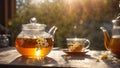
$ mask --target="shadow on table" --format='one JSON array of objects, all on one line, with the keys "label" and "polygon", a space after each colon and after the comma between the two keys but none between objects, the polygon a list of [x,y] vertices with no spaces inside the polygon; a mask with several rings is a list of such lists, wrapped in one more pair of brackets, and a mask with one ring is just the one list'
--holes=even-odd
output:
[{"label": "shadow on table", "polygon": [[57,61],[52,58],[48,57],[45,57],[44,60],[35,59],[27,58],[21,56],[17,58],[10,63],[10,64],[17,65],[26,65],[39,66],[56,66],[57,65]]},{"label": "shadow on table", "polygon": [[113,58],[109,59],[111,58],[103,59],[103,62],[109,66],[111,68],[120,68],[120,59],[114,57],[114,60]]},{"label": "shadow on table", "polygon": [[90,59],[94,59],[96,58],[89,56],[91,55],[84,54],[86,55],[71,55],[65,54],[61,56],[63,57],[63,59],[67,62],[70,60],[84,60],[86,58]]}]

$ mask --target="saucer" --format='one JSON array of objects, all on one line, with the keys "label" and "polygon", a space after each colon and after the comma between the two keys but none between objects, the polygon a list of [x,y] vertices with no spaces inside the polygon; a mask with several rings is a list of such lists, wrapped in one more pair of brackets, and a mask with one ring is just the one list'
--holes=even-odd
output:
[{"label": "saucer", "polygon": [[64,50],[62,51],[68,55],[76,56],[80,56],[87,55],[85,54],[89,51],[79,52],[71,52],[67,50]]}]

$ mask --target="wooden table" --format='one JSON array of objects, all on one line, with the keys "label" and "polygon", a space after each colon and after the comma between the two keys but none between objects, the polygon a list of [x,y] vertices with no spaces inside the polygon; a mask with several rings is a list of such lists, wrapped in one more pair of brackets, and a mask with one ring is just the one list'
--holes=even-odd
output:
[{"label": "wooden table", "polygon": [[1,48],[0,51],[0,68],[5,67],[10,67],[10,66],[14,68],[15,67],[24,67],[24,68],[28,67],[32,68],[39,67],[72,67],[87,68],[120,68],[120,59],[118,59],[114,57],[111,56],[105,59],[102,59],[99,57],[107,51],[100,51],[90,50],[84,55],[77,56],[73,56],[67,55],[67,54],[63,52],[63,49],[53,48],[53,49],[47,56],[44,60],[44,61],[37,60],[33,59],[28,59],[23,57],[19,54],[15,48],[16,47],[9,47],[7,48]]}]

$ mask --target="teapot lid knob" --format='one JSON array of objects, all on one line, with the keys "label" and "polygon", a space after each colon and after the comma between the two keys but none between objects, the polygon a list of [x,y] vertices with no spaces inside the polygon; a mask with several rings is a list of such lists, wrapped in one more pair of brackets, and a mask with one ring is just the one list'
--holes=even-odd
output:
[{"label": "teapot lid knob", "polygon": [[36,17],[32,17],[30,20],[30,23],[21,25],[23,26],[23,29],[38,29],[36,30],[40,29],[38,30],[44,30],[46,26],[45,24],[40,24],[37,22],[37,18]]},{"label": "teapot lid knob", "polygon": [[33,16],[30,20],[30,23],[37,23],[37,19],[34,17]]}]

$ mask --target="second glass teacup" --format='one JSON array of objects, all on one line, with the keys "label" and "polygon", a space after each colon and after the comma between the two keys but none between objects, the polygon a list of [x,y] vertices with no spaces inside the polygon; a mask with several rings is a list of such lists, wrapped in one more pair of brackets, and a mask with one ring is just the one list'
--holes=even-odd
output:
[{"label": "second glass teacup", "polygon": [[66,38],[67,42],[68,51],[71,52],[83,52],[89,48],[90,46],[90,41],[88,39],[84,38]]}]

